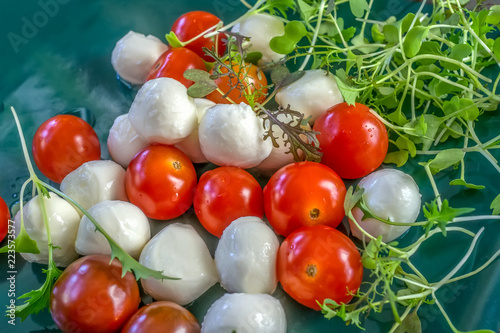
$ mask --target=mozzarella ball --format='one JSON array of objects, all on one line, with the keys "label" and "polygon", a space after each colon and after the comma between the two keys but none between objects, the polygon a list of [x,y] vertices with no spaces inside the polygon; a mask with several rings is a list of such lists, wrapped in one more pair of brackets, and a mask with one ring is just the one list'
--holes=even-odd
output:
[{"label": "mozzarella ball", "polygon": [[[138,259],[143,248],[150,239],[151,235],[149,221],[143,212],[137,207],[129,202],[117,201],[103,201],[89,208],[88,212],[117,243],[132,257]],[[111,248],[107,240],[104,235],[97,231],[94,225],[87,216],[83,216],[80,223],[74,249],[81,255],[100,254],[111,254]]]},{"label": "mozzarella ball", "polygon": [[[275,125],[272,128],[273,132],[273,136],[275,137],[278,144],[278,147],[273,146],[270,155],[263,160],[256,168],[264,172],[271,173],[288,164],[295,162],[293,154],[289,153],[290,149],[290,143],[286,143],[286,146],[284,140],[288,138],[284,136],[284,132],[279,126]],[[289,123],[293,119],[290,115],[286,114],[278,114],[278,120],[285,123]],[[310,130],[310,125],[308,124],[303,128]],[[300,149],[298,152],[299,155],[303,155],[303,153]],[[266,122],[265,126],[267,131],[269,124]],[[295,119],[292,123],[293,126],[297,123]],[[307,142],[307,138],[303,136],[303,140]]]},{"label": "mozzarella ball", "polygon": [[207,99],[203,98],[195,98],[194,102],[196,106],[197,126],[190,135],[177,144],[175,146],[185,153],[190,159],[194,163],[204,163],[208,161],[203,154],[201,150],[198,131],[199,124],[201,120],[207,109],[215,105],[215,103]]},{"label": "mozzarella ball", "polygon": [[249,168],[257,166],[260,163],[269,155],[272,149],[272,143],[270,139],[263,140],[264,134],[263,121],[254,112],[249,105],[243,103],[239,104],[218,104],[208,109],[202,118],[199,127],[199,138],[201,149],[205,157],[211,162],[220,166],[234,166],[244,168]]},{"label": "mozzarella ball", "polygon": [[321,115],[325,113],[327,109],[335,105],[344,101],[340,92],[333,74],[327,72],[318,68],[317,70],[307,70],[303,76],[298,80],[284,87],[277,92],[275,99],[279,105],[286,107],[289,105],[292,110],[298,111],[304,114],[306,118],[311,116],[310,125]]},{"label": "mozzarella ball", "polygon": [[229,292],[252,293],[273,293],[277,285],[276,259],[279,246],[279,242],[275,234],[260,218],[251,216],[239,218],[232,222],[224,231],[216,249],[215,256],[215,262],[219,274],[221,285]]},{"label": "mozzarella ball", "polygon": [[[394,169],[384,169],[374,172],[364,178],[359,182],[358,186],[364,189],[363,197],[368,208],[378,217],[394,222],[411,223],[415,221],[419,214],[421,206],[421,196],[417,185],[411,176],[401,171]],[[397,238],[409,229],[409,226],[393,226],[382,222],[374,218],[362,219],[364,214],[360,208],[355,207],[352,211],[354,217],[361,227],[372,236],[377,237],[381,234],[383,242],[389,242]],[[363,239],[363,234],[359,228],[350,220],[351,231],[356,238]]]},{"label": "mozzarella ball", "polygon": [[267,294],[251,294],[235,293],[233,294],[225,294],[211,305],[206,314],[203,321],[201,332],[206,333],[236,332],[241,333],[285,333],[287,328],[285,311],[279,300]]},{"label": "mozzarella ball", "polygon": [[146,82],[138,92],[129,110],[129,119],[133,127],[142,139],[150,143],[158,143],[172,145],[179,142],[190,134],[196,128],[197,122],[196,111],[196,106],[192,98],[187,95],[187,88],[181,83],[174,79],[162,77]]},{"label": "mozzarella ball", "polygon": [[119,76],[126,81],[132,84],[141,84],[145,83],[150,70],[160,55],[168,49],[168,46],[161,42],[157,37],[150,35],[146,36],[142,34],[130,31],[117,42],[112,52],[111,64]]},{"label": "mozzarella ball", "polygon": [[165,227],[146,244],[140,256],[139,262],[150,269],[162,271],[164,275],[181,279],[179,280],[159,280],[151,278],[141,280],[144,291],[157,300],[172,301],[181,305],[186,305],[199,297],[218,281],[217,272],[214,261],[205,243],[201,237],[191,225],[179,223],[173,223]]},{"label": "mozzarella ball", "polygon": [[[48,219],[52,244],[57,248],[53,248],[53,259],[57,266],[65,267],[78,258],[78,254],[75,250],[74,244],[76,239],[80,220],[80,216],[75,208],[65,200],[53,193],[50,193],[50,198],[43,197],[43,200]],[[23,208],[24,226],[29,236],[35,241],[40,252],[39,254],[25,253],[21,253],[22,258],[30,262],[48,264],[48,243],[47,232],[41,209],[39,196],[34,196]],[[14,219],[16,232],[20,231],[21,215],[19,210]]]},{"label": "mozzarella ball", "polygon": [[281,36],[285,34],[285,27],[283,21],[275,16],[264,14],[255,14],[246,18],[232,28],[232,32],[236,32],[243,36],[250,38],[248,52],[258,52],[262,53],[262,57],[259,62],[259,65],[266,63],[278,61],[285,56],[274,52],[269,45],[271,39],[277,36]]},{"label": "mozzarella ball", "polygon": [[126,168],[136,154],[149,144],[141,138],[134,129],[129,121],[128,114],[117,116],[109,132],[107,143],[108,150],[113,160],[125,168]]},{"label": "mozzarella ball", "polygon": [[125,189],[125,170],[118,164],[109,160],[98,160],[86,162],[78,168],[67,175],[60,184],[60,190],[74,200],[86,210],[97,203],[108,200],[115,200],[128,201]]}]

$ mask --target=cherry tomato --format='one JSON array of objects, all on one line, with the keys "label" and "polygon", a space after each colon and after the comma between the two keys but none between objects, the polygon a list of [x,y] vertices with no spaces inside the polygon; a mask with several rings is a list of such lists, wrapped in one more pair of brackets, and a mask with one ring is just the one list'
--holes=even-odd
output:
[{"label": "cherry tomato", "polygon": [[55,284],[50,296],[50,309],[52,317],[59,328],[64,332],[117,332],[132,315],[137,311],[140,301],[139,288],[134,276],[128,271],[122,279],[122,264],[115,258],[110,264],[110,256],[102,255],[89,255],[76,260],[65,269]]},{"label": "cherry tomato", "polygon": [[86,162],[100,159],[100,145],[98,137],[93,128],[81,118],[71,115],[57,115],[44,122],[37,130],[34,136],[33,141],[32,148],[34,160],[39,170],[48,178],[56,183],[60,183],[66,175]]},{"label": "cherry tomato", "polygon": [[246,171],[237,167],[225,166],[203,173],[196,188],[193,203],[195,213],[202,225],[212,234],[220,238],[224,230],[231,222],[240,217],[247,216],[252,216],[263,217],[262,189],[254,177]]},{"label": "cherry tomato", "polygon": [[[218,87],[224,94],[228,94],[227,96],[229,99],[223,97],[221,93],[217,91],[214,91],[206,96],[207,99],[219,104],[231,104],[231,99],[235,104],[244,103],[249,104],[248,96],[257,91],[255,95],[255,102],[261,103],[266,99],[267,93],[267,80],[264,74],[253,64],[248,64],[241,68],[236,64],[232,64],[233,73],[237,73],[243,85],[239,84],[235,76],[223,76],[216,79],[215,81]],[[224,67],[221,68],[221,73],[228,73],[228,69]],[[209,73],[213,74],[213,70]],[[230,91],[233,86],[235,88]]]},{"label": "cherry tomato", "polygon": [[337,227],[345,215],[343,206],[346,190],[344,183],[336,173],[325,165],[319,163],[306,161],[286,165],[277,171],[270,179],[264,189],[264,208],[266,217],[276,233],[286,236],[302,226],[326,225]]},{"label": "cherry tomato", "polygon": [[10,215],[9,209],[3,198],[0,197],[0,242],[4,239],[8,232],[8,228],[9,220],[11,216]]},{"label": "cherry tomato", "polygon": [[201,331],[200,325],[192,313],[183,307],[175,303],[167,301],[156,301],[141,308],[131,317],[122,329],[120,333],[141,333],[145,332],[164,333],[170,333],[174,332],[183,333],[197,333]]},{"label": "cherry tomato", "polygon": [[[178,38],[181,42],[186,42],[198,36],[210,28],[218,24],[221,20],[216,16],[210,13],[202,11],[193,11],[181,15],[173,24],[171,31],[175,33]],[[222,39],[227,39],[226,34],[220,33],[215,36],[210,38],[201,37],[185,45],[185,47],[191,50],[208,62],[215,61],[212,57],[205,54],[202,48],[205,47],[210,50],[214,49],[217,45],[217,53],[220,57],[225,53],[226,47],[225,43]]]},{"label": "cherry tomato", "polygon": [[138,153],[131,161],[127,169],[125,183],[126,191],[130,202],[137,206],[150,218],[162,220],[171,219],[180,216],[191,206],[197,177],[193,164],[183,152],[173,146],[159,145],[153,145],[147,147]]},{"label": "cherry tomato", "polygon": [[388,145],[388,138],[387,131],[383,123],[370,113],[369,108],[362,104],[349,105],[345,102],[336,105],[328,109],[326,113],[319,117],[315,122],[313,128],[314,131],[321,132],[317,136],[322,154],[323,152],[322,162],[330,167],[337,172],[339,176],[345,179],[355,179],[365,176],[379,167],[382,163],[387,153]]},{"label": "cherry tomato", "polygon": [[356,293],[362,281],[363,273],[363,268],[360,255],[354,243],[346,236],[334,228],[322,225],[302,227],[289,235],[279,247],[277,260],[278,278],[286,292],[299,303],[316,310],[320,309],[316,301],[323,303],[324,299],[329,298],[338,303],[348,303],[352,298],[352,293]]},{"label": "cherry tomato", "polygon": [[198,69],[206,71],[206,67],[202,58],[192,51],[186,48],[171,48],[163,53],[158,59],[151,69],[150,73],[148,74],[147,81],[153,79],[161,77],[170,77],[180,82],[188,88],[195,82],[186,79],[183,75],[186,69]]}]

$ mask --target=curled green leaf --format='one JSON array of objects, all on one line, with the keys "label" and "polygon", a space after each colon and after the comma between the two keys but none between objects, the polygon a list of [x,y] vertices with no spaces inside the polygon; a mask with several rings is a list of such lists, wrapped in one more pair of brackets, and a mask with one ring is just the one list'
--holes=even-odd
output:
[{"label": "curled green leaf", "polygon": [[407,33],[403,43],[403,50],[407,58],[411,58],[417,55],[421,47],[423,39],[427,37],[429,31],[429,27],[419,26],[415,26]]}]

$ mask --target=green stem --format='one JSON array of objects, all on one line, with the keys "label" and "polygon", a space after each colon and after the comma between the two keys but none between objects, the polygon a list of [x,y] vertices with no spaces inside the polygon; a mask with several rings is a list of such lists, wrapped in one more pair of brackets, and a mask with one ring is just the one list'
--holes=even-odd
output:
[{"label": "green stem", "polygon": [[319,33],[319,31],[323,17],[324,8],[326,4],[326,0],[321,0],[316,25],[310,47],[308,53],[299,69],[300,70],[304,70],[307,64],[308,63]]}]

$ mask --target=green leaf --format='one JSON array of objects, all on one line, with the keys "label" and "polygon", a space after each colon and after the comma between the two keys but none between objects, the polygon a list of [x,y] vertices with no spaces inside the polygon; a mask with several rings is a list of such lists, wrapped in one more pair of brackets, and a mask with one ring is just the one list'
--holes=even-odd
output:
[{"label": "green leaf", "polygon": [[305,21],[309,21],[311,16],[315,14],[316,12],[316,8],[308,4],[303,0],[299,0],[297,1],[299,9]]},{"label": "green leaf", "polygon": [[420,333],[422,332],[422,328],[420,320],[418,316],[417,311],[413,311],[407,316],[405,318],[401,323],[394,331],[394,333]]},{"label": "green leaf", "polygon": [[422,40],[426,38],[429,31],[429,27],[415,26],[407,33],[403,43],[403,50],[405,54],[408,58],[411,58],[418,54],[422,44]]},{"label": "green leaf", "polygon": [[489,8],[489,10],[488,15],[485,20],[485,22],[492,25],[496,25],[500,24],[500,5],[494,5]]},{"label": "green leaf", "polygon": [[497,59],[500,59],[500,37],[497,37],[494,42],[493,47],[493,52]]},{"label": "green leaf", "polygon": [[423,227],[426,228],[426,235],[431,228],[436,223],[441,230],[444,236],[446,236],[446,225],[455,218],[461,215],[467,214],[472,212],[476,209],[470,208],[454,208],[450,207],[447,198],[442,203],[441,209],[439,209],[435,199],[430,203],[426,203],[423,208],[424,216],[428,219],[428,223]]},{"label": "green leaf", "polygon": [[350,105],[354,105],[356,101],[356,99],[358,95],[358,91],[354,88],[348,85],[345,81],[346,79],[347,81],[347,76],[345,70],[341,68],[336,71],[335,79],[340,92],[343,97],[345,102],[346,102]]},{"label": "green leaf", "polygon": [[384,24],[383,30],[384,36],[388,43],[392,43],[396,44],[399,43],[399,32],[398,27],[394,24],[386,24],[385,26]]},{"label": "green leaf", "polygon": [[204,97],[212,92],[217,89],[217,85],[214,80],[211,79],[209,73],[205,71],[197,69],[188,69],[184,72],[184,76],[186,79],[196,82],[188,88],[187,92],[190,97],[195,98],[199,98]]},{"label": "green leaf", "polygon": [[257,51],[253,52],[250,52],[246,54],[245,62],[247,63],[251,63],[255,65],[258,65],[259,60],[263,59],[262,58],[262,53]]},{"label": "green leaf", "polygon": [[377,89],[382,95],[386,96],[392,94],[394,91],[394,87],[378,87]]},{"label": "green leaf", "polygon": [[429,161],[428,164],[433,175],[456,164],[460,162],[463,158],[465,154],[462,150],[455,148],[444,150],[438,153],[435,158]]},{"label": "green leaf", "polygon": [[472,121],[478,118],[480,112],[479,109],[472,100],[465,98],[459,98],[458,96],[454,96],[452,99],[443,103],[443,111],[447,116],[453,113],[460,112],[456,116],[463,118],[464,120],[468,120]]},{"label": "green leaf", "polygon": [[283,36],[277,36],[272,38],[269,44],[270,48],[275,52],[281,54],[288,54],[294,51],[297,46],[297,43],[308,33],[305,27],[300,21],[290,21],[285,27],[285,32]]},{"label": "green leaf", "polygon": [[493,210],[493,215],[499,215],[500,213],[500,193],[492,202],[489,208]]},{"label": "green leaf", "polygon": [[361,198],[363,194],[364,190],[363,188],[357,189],[355,192],[353,186],[351,186],[346,190],[346,195],[344,201],[344,208],[345,212],[350,212],[356,205],[361,199]]},{"label": "green leaf", "polygon": [[411,157],[415,157],[416,155],[416,147],[414,143],[409,139],[405,137],[400,136],[396,141],[396,143],[395,143],[398,148],[402,150],[406,150],[410,153]]},{"label": "green leaf", "polygon": [[400,151],[391,152],[387,153],[384,159],[383,163],[389,164],[390,163],[396,164],[398,168],[399,167],[403,166],[408,160],[409,155],[408,151],[402,150],[398,150]]},{"label": "green leaf", "polygon": [[[22,224],[18,235],[14,241],[14,247],[16,252],[21,253],[28,253],[39,254],[40,251],[35,240],[32,239],[27,232],[23,224]],[[7,253],[9,249],[8,245],[3,246],[5,247],[0,248],[0,253]],[[12,244],[11,247],[12,249]]]},{"label": "green leaf", "polygon": [[27,299],[22,305],[16,306],[15,311],[16,316],[21,318],[21,321],[24,321],[29,315],[38,313],[44,309],[50,307],[50,297],[53,286],[55,282],[61,274],[63,272],[57,268],[54,262],[49,262],[48,269],[43,269],[43,271],[46,275],[46,279],[43,285],[39,289],[28,292],[18,297],[18,299],[22,299],[27,298]]},{"label": "green leaf", "polygon": [[486,187],[482,185],[476,185],[465,182],[465,180],[461,179],[454,179],[456,180],[452,180],[449,184],[451,185],[466,186],[467,188],[474,189],[479,189],[477,190],[483,189]]},{"label": "green leaf", "polygon": [[267,0],[265,6],[262,6],[272,15],[276,15],[278,11],[285,18],[287,18],[287,11],[290,10],[295,10],[295,1],[293,0]]},{"label": "green leaf", "polygon": [[[468,44],[455,44],[451,49],[450,54],[447,56],[451,59],[456,60],[462,62],[464,58],[468,57],[472,52],[473,51],[472,47]],[[440,64],[445,68],[451,70],[457,70],[461,68],[459,66],[445,61],[441,61]]]},{"label": "green leaf", "polygon": [[349,3],[351,12],[355,17],[359,18],[363,17],[364,13],[369,10],[369,6],[367,1],[365,0],[350,0]]},{"label": "green leaf", "polygon": [[174,48],[179,47],[183,47],[185,44],[178,39],[178,38],[172,30],[171,32],[165,35],[166,39],[169,45]]}]

